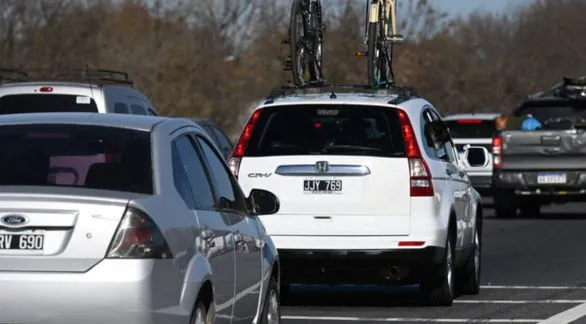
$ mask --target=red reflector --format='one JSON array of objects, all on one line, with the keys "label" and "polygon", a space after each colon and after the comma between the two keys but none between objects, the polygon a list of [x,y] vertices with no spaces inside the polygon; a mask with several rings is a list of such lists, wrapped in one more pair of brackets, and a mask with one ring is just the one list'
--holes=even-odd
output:
[{"label": "red reflector", "polygon": [[482,120],[478,119],[464,119],[456,121],[461,124],[477,124],[482,123]]},{"label": "red reflector", "polygon": [[422,246],[426,243],[423,241],[402,241],[397,245],[402,246]]},{"label": "red reflector", "polygon": [[320,123],[315,123],[314,126],[314,128],[318,129],[322,127],[322,124]]},{"label": "red reflector", "polygon": [[53,88],[51,87],[41,87],[39,90],[39,92],[52,92],[53,90]]}]

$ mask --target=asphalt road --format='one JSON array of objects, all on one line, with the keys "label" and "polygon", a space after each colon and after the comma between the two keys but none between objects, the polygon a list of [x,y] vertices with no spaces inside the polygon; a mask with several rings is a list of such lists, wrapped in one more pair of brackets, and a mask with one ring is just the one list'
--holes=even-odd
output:
[{"label": "asphalt road", "polygon": [[479,296],[459,296],[451,307],[421,307],[417,305],[416,295],[417,287],[408,287],[296,286],[283,300],[283,323],[318,324],[343,323],[437,323],[474,323],[586,323],[586,203],[546,207],[540,217],[506,220],[494,219],[492,209],[488,209],[485,216],[483,258],[482,288]]}]

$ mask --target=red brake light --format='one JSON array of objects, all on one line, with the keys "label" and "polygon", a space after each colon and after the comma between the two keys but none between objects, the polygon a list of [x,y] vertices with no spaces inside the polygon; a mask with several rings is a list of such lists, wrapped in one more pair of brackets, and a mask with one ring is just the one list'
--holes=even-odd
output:
[{"label": "red brake light", "polygon": [[482,123],[482,120],[478,119],[463,119],[456,121],[461,124],[478,124]]},{"label": "red brake light", "polygon": [[256,110],[253,114],[247,123],[238,141],[234,152],[232,156],[234,158],[240,158],[244,156],[247,146],[256,125],[256,122],[260,116],[261,110]]},{"label": "red brake light", "polygon": [[492,142],[493,165],[493,168],[501,168],[502,166],[502,147],[503,141],[501,135],[496,135],[498,136],[493,137]]},{"label": "red brake light", "polygon": [[169,259],[173,258],[172,254],[161,232],[154,222],[143,212],[133,207],[128,207],[113,238],[107,253],[107,258],[128,259]]},{"label": "red brake light", "polygon": [[39,92],[53,92],[53,88],[51,87],[41,87],[39,90]]},{"label": "red brake light", "polygon": [[401,124],[401,128],[405,144],[409,163],[410,177],[410,197],[425,197],[434,196],[434,192],[431,174],[430,170],[425,160],[422,156],[419,148],[413,128],[407,115],[404,111],[398,109],[398,116]]}]

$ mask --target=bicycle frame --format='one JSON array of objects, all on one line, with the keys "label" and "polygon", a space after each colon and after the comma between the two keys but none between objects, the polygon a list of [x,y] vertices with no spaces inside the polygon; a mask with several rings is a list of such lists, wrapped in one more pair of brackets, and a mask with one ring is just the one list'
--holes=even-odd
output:
[{"label": "bicycle frame", "polygon": [[[366,0],[367,4],[366,9],[366,14],[365,43],[367,38],[366,36],[368,28],[368,23],[376,23],[381,22],[385,25],[384,32],[384,36],[386,40],[391,40],[394,35],[397,35],[396,10],[396,0]],[[390,17],[390,35],[389,32],[389,24],[388,17]],[[382,5],[384,10],[380,10]]]}]

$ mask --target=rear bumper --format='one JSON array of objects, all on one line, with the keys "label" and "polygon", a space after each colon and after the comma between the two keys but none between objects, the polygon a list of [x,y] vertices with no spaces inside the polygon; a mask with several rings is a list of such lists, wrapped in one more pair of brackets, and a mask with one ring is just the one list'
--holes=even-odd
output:
[{"label": "rear bumper", "polygon": [[[530,196],[549,197],[553,199],[557,199],[581,201],[586,200],[586,171],[565,171],[561,170],[533,171],[506,171],[496,170],[492,177],[493,187],[495,191],[501,191],[503,190],[511,192],[519,196]],[[540,173],[566,173],[566,183],[562,184],[542,184],[538,183],[537,178]]]},{"label": "rear bumper", "polygon": [[303,283],[308,284],[319,283],[389,284],[400,283],[417,283],[420,278],[431,271],[435,271],[440,265],[445,252],[444,248],[430,246],[425,248],[415,249],[387,250],[308,250],[278,249],[281,262],[281,281],[285,283]]},{"label": "rear bumper", "polygon": [[470,175],[469,178],[471,183],[474,188],[479,189],[490,189],[492,186],[492,178],[491,174],[486,174],[488,175]]},{"label": "rear bumper", "polygon": [[127,323],[132,324],[169,323],[188,323],[189,311],[178,311],[179,307],[171,307],[179,303],[180,291],[172,291],[178,289],[178,285],[168,285],[164,283],[172,280],[172,263],[165,261],[139,260],[104,260],[86,273],[46,273],[0,272],[0,304],[2,308],[0,315],[0,323],[53,323],[57,324],[102,323]]}]

